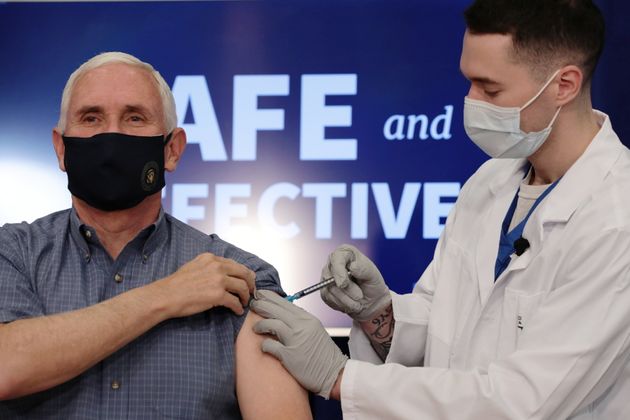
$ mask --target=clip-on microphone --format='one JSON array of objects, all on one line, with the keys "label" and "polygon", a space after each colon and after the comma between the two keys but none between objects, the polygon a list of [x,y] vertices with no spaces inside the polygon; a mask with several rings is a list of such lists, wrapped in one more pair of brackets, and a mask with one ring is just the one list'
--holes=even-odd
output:
[{"label": "clip-on microphone", "polygon": [[521,236],[516,240],[515,240],[513,245],[516,255],[519,256],[523,254],[529,247],[530,245],[527,239],[526,239]]}]

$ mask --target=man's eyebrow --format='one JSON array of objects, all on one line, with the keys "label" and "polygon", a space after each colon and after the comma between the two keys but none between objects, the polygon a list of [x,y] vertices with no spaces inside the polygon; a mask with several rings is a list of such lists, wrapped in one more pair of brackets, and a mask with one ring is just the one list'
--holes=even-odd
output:
[{"label": "man's eyebrow", "polygon": [[95,105],[87,105],[78,109],[76,112],[77,115],[81,115],[89,113],[101,113],[103,112],[103,108],[99,106]]},{"label": "man's eyebrow", "polygon": [[485,77],[472,77],[470,80],[473,82],[475,82],[488,85],[499,85],[502,84],[492,79]]},{"label": "man's eyebrow", "polygon": [[[152,116],[153,114],[149,108],[143,105],[139,104],[130,104],[125,106],[124,111],[126,113],[137,113],[149,116]],[[79,108],[74,114],[79,116],[84,115],[90,113],[104,114],[104,107],[97,105],[86,105]]]},{"label": "man's eyebrow", "polygon": [[138,104],[131,104],[125,106],[125,112],[136,112],[144,114],[148,114],[151,115],[152,113],[148,107]]},{"label": "man's eyebrow", "polygon": [[468,79],[469,81],[481,84],[488,85],[502,85],[498,81],[491,79],[487,77],[470,77],[470,78],[463,72],[461,68],[460,67],[460,72],[464,78]]}]

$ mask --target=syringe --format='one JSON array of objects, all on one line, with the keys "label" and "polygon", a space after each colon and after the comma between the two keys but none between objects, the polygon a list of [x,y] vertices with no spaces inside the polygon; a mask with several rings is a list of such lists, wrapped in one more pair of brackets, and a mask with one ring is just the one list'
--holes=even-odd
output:
[{"label": "syringe", "polygon": [[329,277],[331,278],[326,279],[321,282],[309,287],[302,290],[292,295],[285,297],[290,303],[302,297],[319,290],[331,284],[335,281],[333,277]]}]

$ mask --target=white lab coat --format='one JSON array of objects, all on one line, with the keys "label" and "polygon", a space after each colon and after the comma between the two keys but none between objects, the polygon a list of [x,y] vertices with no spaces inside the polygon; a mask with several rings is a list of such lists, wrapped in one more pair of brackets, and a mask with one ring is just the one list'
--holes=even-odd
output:
[{"label": "white lab coat", "polygon": [[349,343],[352,357],[345,369],[341,386],[342,407],[345,419],[495,420],[502,419],[630,419],[630,151],[620,143],[606,115],[600,113],[602,128],[587,149],[533,213],[523,232],[531,247],[519,257],[514,257],[495,284],[494,273],[501,224],[525,172],[526,160],[489,160],[467,181],[447,221],[433,259],[410,295],[392,294],[396,323],[393,343],[385,365],[378,359],[365,335],[354,325]]}]

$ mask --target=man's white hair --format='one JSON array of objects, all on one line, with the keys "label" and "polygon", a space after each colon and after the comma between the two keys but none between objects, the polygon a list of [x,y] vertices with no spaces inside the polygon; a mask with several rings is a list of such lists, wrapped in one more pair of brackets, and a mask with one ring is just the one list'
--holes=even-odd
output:
[{"label": "man's white hair", "polygon": [[177,127],[177,118],[174,98],[170,88],[161,75],[150,65],[129,54],[120,52],[104,52],[93,57],[84,63],[71,74],[67,82],[63,91],[61,103],[59,119],[56,127],[63,132],[66,130],[68,108],[70,99],[77,81],[89,71],[108,64],[117,63],[122,63],[137,67],[146,71],[152,76],[156,83],[160,95],[163,111],[163,120],[166,132],[169,133]]}]

